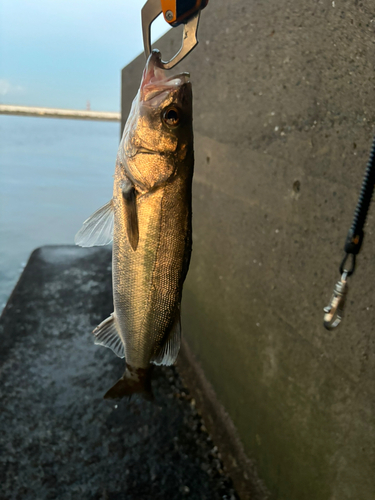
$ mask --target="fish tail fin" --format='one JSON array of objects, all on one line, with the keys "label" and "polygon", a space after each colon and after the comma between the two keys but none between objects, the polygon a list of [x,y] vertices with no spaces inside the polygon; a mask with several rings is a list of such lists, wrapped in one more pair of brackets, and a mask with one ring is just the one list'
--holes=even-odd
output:
[{"label": "fish tail fin", "polygon": [[122,398],[126,396],[130,396],[137,393],[141,394],[146,399],[150,401],[154,399],[151,386],[151,369],[134,369],[127,364],[124,375],[117,381],[113,387],[111,387],[104,396],[104,399],[115,399]]}]

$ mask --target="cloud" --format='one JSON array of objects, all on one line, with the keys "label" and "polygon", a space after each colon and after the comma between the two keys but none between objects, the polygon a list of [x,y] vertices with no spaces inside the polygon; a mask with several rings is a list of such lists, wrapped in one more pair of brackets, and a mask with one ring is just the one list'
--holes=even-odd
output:
[{"label": "cloud", "polygon": [[24,87],[23,87],[19,85],[12,85],[11,82],[5,79],[0,79],[0,96],[2,96],[16,94],[22,93],[24,91]]}]

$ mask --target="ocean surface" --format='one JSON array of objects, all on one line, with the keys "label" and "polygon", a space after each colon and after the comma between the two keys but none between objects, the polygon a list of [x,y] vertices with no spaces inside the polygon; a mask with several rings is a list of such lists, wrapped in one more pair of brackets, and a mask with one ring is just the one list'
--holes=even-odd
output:
[{"label": "ocean surface", "polygon": [[3,309],[31,253],[34,249],[43,245],[66,244],[74,244],[74,236],[81,226],[83,221],[112,197],[113,178],[120,131],[120,124],[111,122],[100,122],[0,115],[0,311]]}]

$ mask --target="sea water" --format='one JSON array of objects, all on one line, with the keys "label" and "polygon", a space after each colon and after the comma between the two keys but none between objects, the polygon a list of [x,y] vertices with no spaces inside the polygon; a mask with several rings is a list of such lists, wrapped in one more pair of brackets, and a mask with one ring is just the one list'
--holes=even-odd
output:
[{"label": "sea water", "polygon": [[43,245],[66,244],[74,244],[74,236],[89,215],[112,198],[113,176],[119,140],[120,128],[119,123],[28,117],[6,116],[0,115],[0,311],[4,306],[33,250]]}]

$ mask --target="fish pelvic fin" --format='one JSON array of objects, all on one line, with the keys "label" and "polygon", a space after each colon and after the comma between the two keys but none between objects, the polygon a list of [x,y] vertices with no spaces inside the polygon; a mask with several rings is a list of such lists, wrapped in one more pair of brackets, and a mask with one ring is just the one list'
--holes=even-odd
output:
[{"label": "fish pelvic fin", "polygon": [[151,368],[144,369],[140,368],[136,369],[126,364],[126,369],[124,374],[116,383],[104,396],[104,399],[120,399],[126,396],[130,396],[137,393],[142,395],[147,400],[152,401],[154,398],[151,386]]}]

